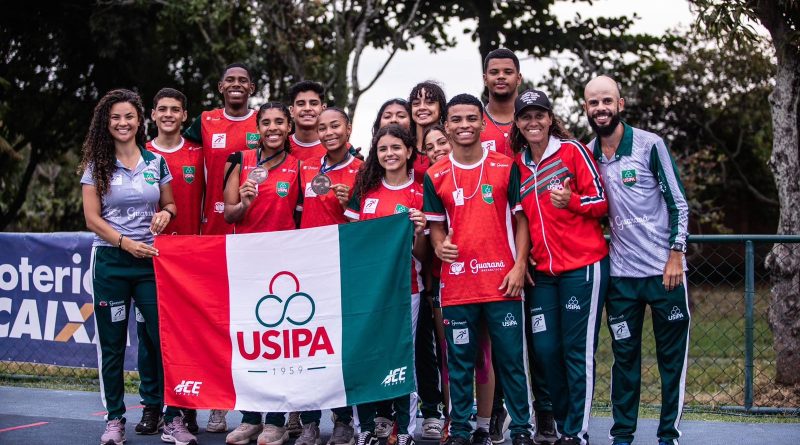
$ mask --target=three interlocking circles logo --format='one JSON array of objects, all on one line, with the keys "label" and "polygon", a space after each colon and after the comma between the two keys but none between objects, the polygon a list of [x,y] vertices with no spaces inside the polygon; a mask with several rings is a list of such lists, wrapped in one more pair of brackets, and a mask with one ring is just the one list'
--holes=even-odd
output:
[{"label": "three interlocking circles logo", "polygon": [[[269,329],[278,326],[285,321],[296,326],[301,326],[306,324],[313,318],[315,311],[315,303],[311,296],[304,292],[300,292],[300,284],[298,279],[293,273],[286,271],[282,271],[275,274],[270,281],[269,288],[269,294],[262,297],[257,303],[255,312],[258,322]],[[275,294],[274,287],[276,280],[283,276],[293,279],[295,291],[285,300]]]}]

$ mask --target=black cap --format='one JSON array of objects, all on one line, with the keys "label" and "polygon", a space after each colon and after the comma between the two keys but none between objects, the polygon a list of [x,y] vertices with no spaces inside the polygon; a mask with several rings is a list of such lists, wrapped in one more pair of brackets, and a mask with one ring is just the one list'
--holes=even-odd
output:
[{"label": "black cap", "polygon": [[514,118],[516,119],[526,108],[533,107],[537,107],[549,111],[551,110],[551,102],[544,92],[537,90],[528,90],[517,96],[515,103],[515,107]]}]

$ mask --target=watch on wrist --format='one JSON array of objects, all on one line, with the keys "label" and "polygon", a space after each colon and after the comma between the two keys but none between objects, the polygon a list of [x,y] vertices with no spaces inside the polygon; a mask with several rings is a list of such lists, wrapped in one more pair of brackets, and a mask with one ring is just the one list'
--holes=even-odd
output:
[{"label": "watch on wrist", "polygon": [[676,243],[678,242],[671,244],[670,250],[680,252],[685,254],[687,249],[685,244],[683,243]]}]

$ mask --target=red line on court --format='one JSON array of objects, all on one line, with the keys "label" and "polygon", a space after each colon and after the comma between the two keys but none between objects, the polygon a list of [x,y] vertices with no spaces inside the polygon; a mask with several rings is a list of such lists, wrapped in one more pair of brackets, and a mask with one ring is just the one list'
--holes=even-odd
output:
[{"label": "red line on court", "polygon": [[2,429],[0,429],[0,433],[2,433],[16,430],[34,427],[41,426],[48,424],[50,422],[39,422],[35,423],[6,428]]},{"label": "red line on court", "polygon": [[[99,412],[92,413],[89,415],[96,416],[103,416],[107,414],[107,411],[101,411]],[[134,406],[129,406],[125,408],[127,409],[140,409],[144,407],[144,405],[136,405]]]}]

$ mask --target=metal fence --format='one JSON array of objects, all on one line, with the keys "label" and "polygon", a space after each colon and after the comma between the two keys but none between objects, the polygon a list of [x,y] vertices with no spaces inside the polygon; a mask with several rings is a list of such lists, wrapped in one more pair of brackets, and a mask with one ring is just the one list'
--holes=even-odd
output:
[{"label": "metal fence", "polygon": [[[775,243],[786,243],[800,249],[800,236],[719,235],[691,236],[688,257],[690,268],[688,276],[692,327],[685,401],[687,406],[706,409],[728,408],[769,412],[774,407],[777,411],[796,410],[800,405],[800,387],[782,387],[775,384],[775,353],[768,321],[771,281],[770,273],[765,267],[765,259]],[[0,384],[30,381],[63,387],[97,387],[96,355],[85,357],[86,368],[69,368],[33,363],[0,361]],[[651,323],[648,315],[644,326],[642,360],[642,405],[658,405],[660,401],[660,385]],[[597,379],[595,405],[601,407],[610,405],[609,388],[612,359],[611,343],[607,329],[604,325],[601,329],[597,357]],[[135,372],[127,373],[129,390],[134,390],[138,376]],[[6,356],[4,341],[0,338],[0,357]],[[800,292],[795,278],[793,292]]]}]

